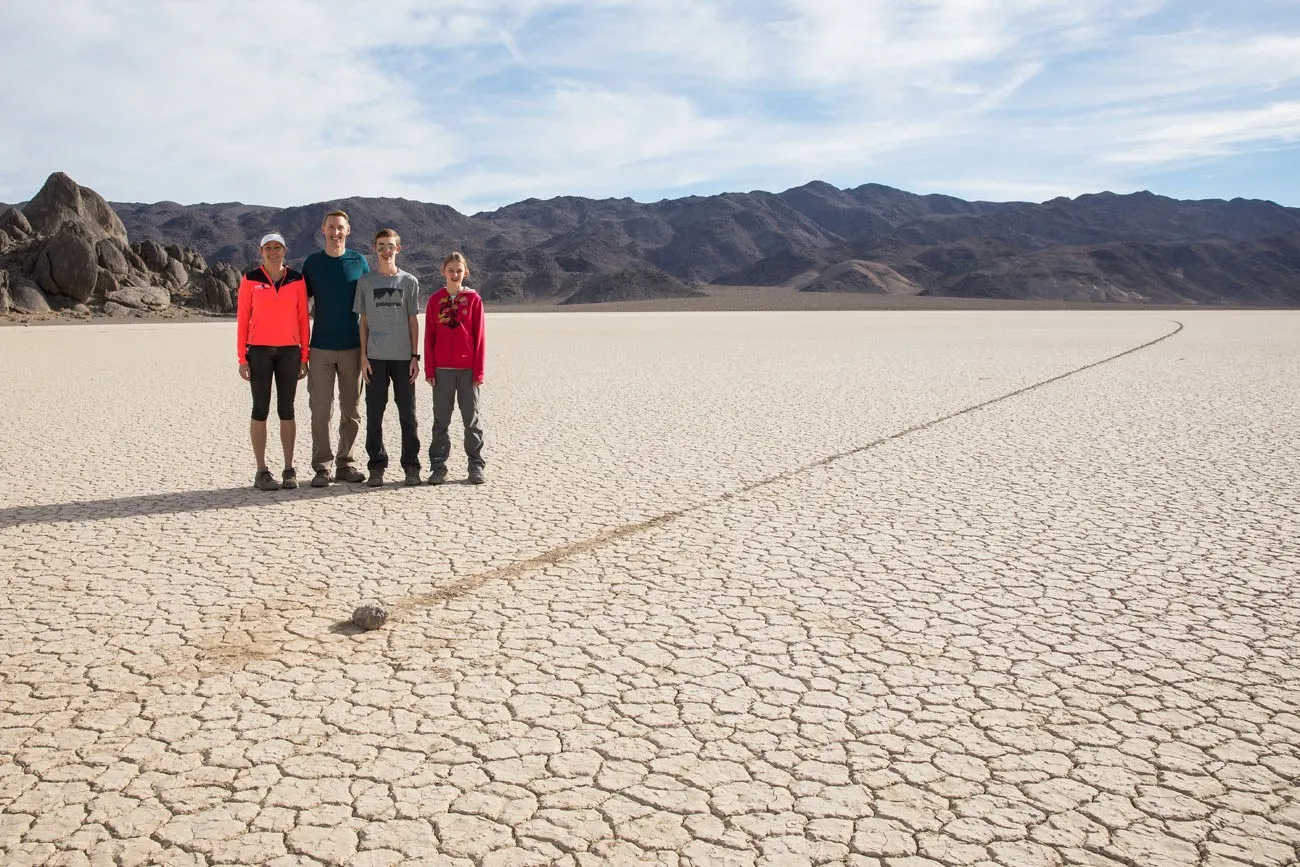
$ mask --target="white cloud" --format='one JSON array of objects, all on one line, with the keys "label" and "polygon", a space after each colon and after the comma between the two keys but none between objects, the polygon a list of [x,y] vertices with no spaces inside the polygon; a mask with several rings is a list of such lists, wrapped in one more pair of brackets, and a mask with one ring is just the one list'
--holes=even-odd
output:
[{"label": "white cloud", "polygon": [[26,199],[50,171],[63,170],[115,200],[240,200],[268,204],[296,204],[349,195],[406,196],[476,210],[535,195],[657,196],[741,188],[777,189],[818,177],[849,185],[878,179],[916,190],[944,178],[948,192],[1005,195],[1139,188],[1146,174],[1295,144],[1300,93],[1300,15],[1274,3],[1265,27],[1245,14],[1180,16],[1181,5],[1161,0],[604,0],[392,0],[379,6],[334,0],[175,2],[156,0],[52,0],[5,7],[0,45],[11,69],[39,70],[38,85],[0,91],[0,112],[17,131],[0,139],[0,200]]}]

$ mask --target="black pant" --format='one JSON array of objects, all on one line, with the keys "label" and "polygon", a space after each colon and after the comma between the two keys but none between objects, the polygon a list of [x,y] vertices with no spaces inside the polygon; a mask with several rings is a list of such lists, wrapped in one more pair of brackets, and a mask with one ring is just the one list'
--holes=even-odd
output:
[{"label": "black pant", "polygon": [[394,400],[397,406],[402,437],[401,462],[403,469],[419,471],[421,467],[419,456],[420,448],[416,415],[414,386],[410,381],[410,360],[398,361],[368,359],[371,369],[370,379],[366,386],[366,400],[367,420],[366,447],[369,470],[385,470],[388,465],[388,455],[383,443],[382,422],[388,399],[388,388],[391,381]]},{"label": "black pant", "polygon": [[299,346],[278,346],[250,345],[246,348],[246,361],[249,367],[251,392],[253,400],[252,419],[256,421],[266,421],[269,414],[272,380],[275,384],[278,417],[282,420],[294,420],[294,404],[299,373],[301,365],[301,350]]}]

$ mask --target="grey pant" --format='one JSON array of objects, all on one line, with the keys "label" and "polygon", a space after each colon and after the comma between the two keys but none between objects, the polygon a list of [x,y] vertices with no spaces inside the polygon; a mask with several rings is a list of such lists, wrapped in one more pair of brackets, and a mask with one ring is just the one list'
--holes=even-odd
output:
[{"label": "grey pant", "polygon": [[[307,380],[312,433],[312,467],[314,471],[327,470],[336,462],[338,468],[355,465],[352,448],[360,428],[360,349],[336,351],[312,348],[310,352],[309,371]],[[331,445],[330,440],[335,388],[336,383],[340,413],[337,455]]]},{"label": "grey pant", "polygon": [[458,403],[465,431],[464,446],[469,466],[483,467],[486,463],[482,456],[483,436],[479,412],[479,387],[473,384],[472,370],[466,369],[437,368],[433,389],[434,422],[429,454],[431,468],[445,467],[450,453],[449,427],[454,405]]}]

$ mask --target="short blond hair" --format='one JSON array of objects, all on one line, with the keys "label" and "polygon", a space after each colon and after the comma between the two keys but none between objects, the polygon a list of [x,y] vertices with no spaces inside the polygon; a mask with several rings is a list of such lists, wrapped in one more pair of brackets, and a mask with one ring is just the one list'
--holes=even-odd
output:
[{"label": "short blond hair", "polygon": [[450,264],[454,262],[459,262],[468,272],[469,268],[469,264],[466,258],[462,253],[457,251],[450,254],[443,260],[441,268],[445,269]]},{"label": "short blond hair", "polygon": [[400,236],[396,230],[389,228],[383,228],[378,231],[374,238],[374,242],[378,243],[380,239],[390,237],[393,239],[394,243],[400,245],[401,241]]}]

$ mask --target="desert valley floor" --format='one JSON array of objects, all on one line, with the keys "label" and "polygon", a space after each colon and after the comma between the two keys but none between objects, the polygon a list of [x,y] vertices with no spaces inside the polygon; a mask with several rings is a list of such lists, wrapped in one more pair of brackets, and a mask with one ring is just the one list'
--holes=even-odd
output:
[{"label": "desert valley floor", "polygon": [[[4,484],[0,485],[0,863],[10,864],[586,866],[590,865],[1287,867],[1300,857],[1300,311],[927,311],[490,314],[484,409],[488,484],[467,486],[456,435],[450,484],[253,491],[246,384],[236,374],[233,322],[1,328]],[[391,607],[388,625],[362,633],[345,621],[369,599]],[[306,387],[298,391],[298,472],[310,479]],[[418,387],[422,445],[428,447],[431,399]],[[396,465],[397,416],[390,406],[385,433]]]}]

